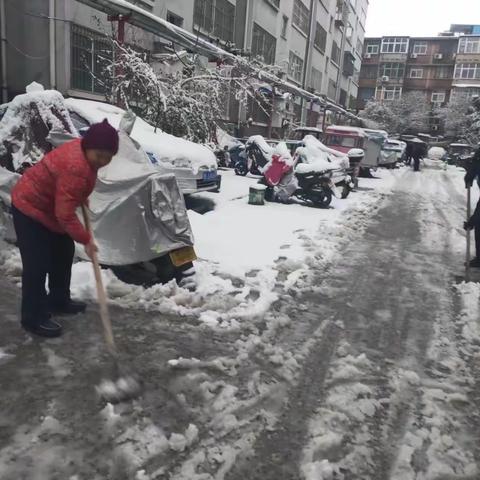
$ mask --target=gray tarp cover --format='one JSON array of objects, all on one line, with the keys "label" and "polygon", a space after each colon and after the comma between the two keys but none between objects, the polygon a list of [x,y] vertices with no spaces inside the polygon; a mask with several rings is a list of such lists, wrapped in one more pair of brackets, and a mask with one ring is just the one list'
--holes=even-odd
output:
[{"label": "gray tarp cover", "polygon": [[[99,249],[99,258],[101,263],[107,265],[124,265],[148,261],[180,247],[193,245],[193,237],[183,197],[174,176],[170,173],[164,173],[157,167],[151,165],[145,152],[124,133],[120,131],[120,149],[110,165],[100,170],[96,187],[90,198],[90,212],[94,233]],[[11,189],[19,176],[0,168],[0,199],[9,206]],[[69,138],[65,136],[62,140],[52,138],[52,143],[59,145]],[[83,258],[83,249],[78,249],[78,254]]]}]

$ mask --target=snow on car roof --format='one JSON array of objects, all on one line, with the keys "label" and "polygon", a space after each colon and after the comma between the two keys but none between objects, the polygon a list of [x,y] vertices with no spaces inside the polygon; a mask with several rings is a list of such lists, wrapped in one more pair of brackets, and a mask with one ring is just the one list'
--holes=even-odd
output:
[{"label": "snow on car roof", "polygon": [[471,145],[462,143],[451,143],[450,146],[457,147],[472,147]]},{"label": "snow on car roof", "polygon": [[354,133],[361,136],[366,136],[365,130],[359,127],[345,126],[340,126],[332,125],[334,126],[329,126],[327,129],[327,133],[331,133],[335,131],[350,133]]},{"label": "snow on car roof", "polygon": [[[187,140],[164,132],[159,129],[156,132],[154,127],[138,116],[130,137],[140,143],[147,152],[152,153],[160,160],[180,167],[184,165],[186,159],[191,167],[196,171],[203,166],[210,167],[216,167],[216,159],[214,154],[206,147]],[[96,123],[101,121],[106,118],[113,127],[119,128],[120,122],[125,110],[115,106],[97,101],[69,98],[66,102],[67,107],[81,116],[90,123]]]}]

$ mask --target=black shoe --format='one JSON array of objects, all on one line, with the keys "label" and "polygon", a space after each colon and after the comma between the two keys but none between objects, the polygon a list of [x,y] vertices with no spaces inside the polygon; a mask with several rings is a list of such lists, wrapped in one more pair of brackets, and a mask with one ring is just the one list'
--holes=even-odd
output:
[{"label": "black shoe", "polygon": [[470,261],[470,267],[475,268],[480,268],[480,258],[477,257]]},{"label": "black shoe", "polygon": [[63,315],[74,315],[84,313],[86,310],[87,305],[83,302],[70,300],[68,302],[60,304],[52,304],[50,310],[52,314]]},{"label": "black shoe", "polygon": [[57,323],[49,319],[46,319],[39,323],[35,324],[28,322],[22,321],[22,327],[27,331],[36,335],[48,338],[53,338],[61,336],[62,332],[62,327]]}]

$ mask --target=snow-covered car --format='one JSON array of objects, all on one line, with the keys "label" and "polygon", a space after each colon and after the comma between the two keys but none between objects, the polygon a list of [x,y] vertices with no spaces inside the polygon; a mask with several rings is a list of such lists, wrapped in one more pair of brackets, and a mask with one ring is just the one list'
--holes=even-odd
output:
[{"label": "snow-covered car", "polygon": [[[170,170],[175,176],[183,194],[191,194],[206,191],[219,191],[221,178],[217,171],[217,164],[215,154],[207,147],[166,133],[156,129],[141,118],[137,117],[130,136],[140,144],[147,153],[151,164]],[[119,128],[125,110],[115,106],[97,101],[69,98],[65,101],[75,127],[80,131],[84,128],[88,128],[90,124],[99,122],[106,118],[115,128]]]},{"label": "snow-covered car", "polygon": [[397,162],[403,161],[405,156],[406,150],[406,143],[399,140],[391,139],[387,139],[382,148],[382,151],[389,152],[394,152],[396,156]]},{"label": "snow-covered car", "polygon": [[[119,151],[109,166],[99,171],[97,184],[90,198],[90,208],[94,235],[99,246],[99,258],[102,265],[110,267],[122,279],[129,282],[147,284],[169,281],[173,278],[179,279],[192,268],[195,255],[193,248],[193,237],[183,196],[172,173],[152,165],[142,147],[121,130]],[[0,231],[6,240],[15,241],[10,211],[11,201],[11,190],[23,171],[36,163],[56,146],[80,135],[71,119],[63,97],[58,91],[35,90],[23,95],[19,95],[13,99],[0,123]],[[78,248],[78,255],[82,257],[84,249]]]}]

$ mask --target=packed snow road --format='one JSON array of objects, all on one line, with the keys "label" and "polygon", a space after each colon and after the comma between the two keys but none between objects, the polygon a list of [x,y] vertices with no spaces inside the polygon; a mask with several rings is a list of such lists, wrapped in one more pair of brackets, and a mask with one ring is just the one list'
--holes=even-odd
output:
[{"label": "packed snow road", "polygon": [[[112,280],[109,294],[115,297],[114,315],[119,346],[126,360],[145,382],[144,394],[136,401],[116,406],[101,404],[92,391],[107,363],[95,311],[84,317],[66,320],[65,337],[51,341],[33,341],[19,331],[15,314],[19,291],[11,280],[0,279],[3,335],[0,340],[0,479],[71,480],[238,480],[243,479],[308,480],[432,480],[480,478],[479,382],[480,334],[477,284],[455,285],[463,260],[463,189],[460,170],[443,170],[433,161],[420,174],[403,169],[394,173],[392,194],[379,193],[374,180],[365,182],[358,204],[353,204],[332,221],[332,212],[324,212],[317,234],[300,233],[307,258],[300,263],[297,244],[295,262],[289,261],[287,244],[278,246],[285,253],[270,270],[248,271],[243,277],[201,268],[196,282],[209,281],[202,295],[172,286],[133,290]],[[285,215],[289,206],[279,206],[274,215]],[[243,207],[236,202],[232,207],[240,219]],[[7,271],[16,270],[12,257],[8,257]],[[218,213],[228,219],[228,204]]]}]

